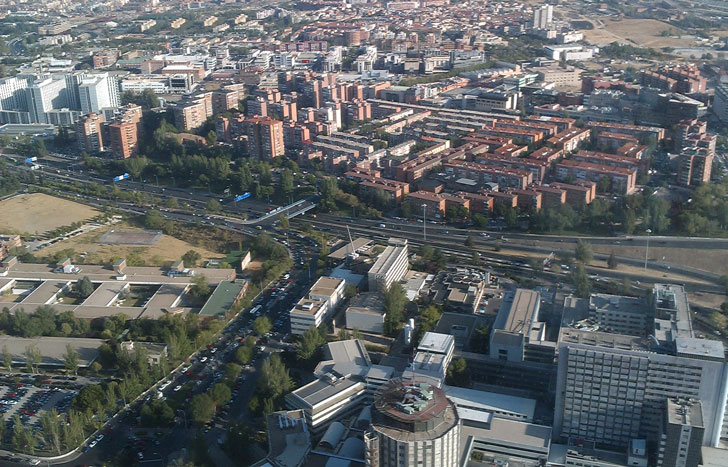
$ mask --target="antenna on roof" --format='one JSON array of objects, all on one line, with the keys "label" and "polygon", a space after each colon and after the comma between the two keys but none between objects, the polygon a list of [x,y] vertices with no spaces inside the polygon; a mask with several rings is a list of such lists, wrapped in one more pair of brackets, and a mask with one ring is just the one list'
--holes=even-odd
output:
[{"label": "antenna on roof", "polygon": [[352,238],[350,232],[349,226],[347,224],[347,231],[349,239],[349,245],[351,249],[351,250],[347,255],[348,258],[353,259],[357,259],[358,255],[355,250]]}]

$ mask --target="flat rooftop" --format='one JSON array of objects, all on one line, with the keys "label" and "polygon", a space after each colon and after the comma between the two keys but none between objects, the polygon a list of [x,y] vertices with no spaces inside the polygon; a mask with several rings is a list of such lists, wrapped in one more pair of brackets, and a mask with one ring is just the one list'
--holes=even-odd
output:
[{"label": "flat rooftop", "polygon": [[483,411],[509,413],[524,417],[527,421],[531,421],[534,416],[537,401],[533,399],[491,392],[482,391],[452,386],[445,385],[441,386],[448,398],[454,402],[456,406],[469,408]]},{"label": "flat rooftop", "polygon": [[290,393],[287,397],[297,399],[307,406],[312,408],[323,402],[327,401],[336,395],[356,385],[360,386],[363,391],[366,385],[362,382],[354,380],[350,378],[342,378],[334,383],[331,383],[322,379],[318,379]]},{"label": "flat rooftop", "polygon": [[39,351],[42,357],[41,365],[64,366],[64,356],[67,351],[67,346],[71,345],[77,353],[80,367],[87,367],[93,363],[98,355],[98,349],[105,341],[102,339],[80,338],[50,337],[45,336],[32,338],[26,338],[3,335],[0,338],[0,348],[7,348],[12,358],[14,364],[26,364],[25,350],[30,346],[35,346]]},{"label": "flat rooftop", "polygon": [[498,312],[497,317],[493,325],[493,329],[518,334],[523,334],[529,331],[531,327],[531,323],[537,318],[536,314],[540,301],[540,295],[537,291],[518,288],[515,292],[508,293],[504,299]]},{"label": "flat rooftop", "polygon": [[309,295],[317,295],[330,297],[335,295],[336,291],[345,281],[344,279],[329,277],[323,277],[319,278],[309,291]]},{"label": "flat rooftop", "polygon": [[372,242],[369,238],[355,238],[351,243],[348,242],[343,246],[335,250],[329,254],[329,258],[336,260],[341,260],[345,259],[347,255],[353,252],[357,252],[360,250],[368,248]]},{"label": "flat rooftop", "polygon": [[407,246],[390,246],[392,245],[386,247],[369,271],[368,274],[373,275],[384,274],[392,268],[394,263],[403,255],[407,255]]},{"label": "flat rooftop", "polygon": [[701,402],[697,400],[681,399],[675,399],[671,398],[667,400],[667,407],[668,423],[676,425],[698,427],[703,428],[704,426]]},{"label": "flat rooftop", "polygon": [[535,455],[534,451],[546,455],[549,450],[552,430],[550,427],[512,420],[493,418],[488,428],[470,426],[465,424],[461,426],[461,449],[467,447],[469,438],[490,442],[499,446],[498,457],[502,457],[502,448],[503,444],[517,447],[517,451],[510,457],[514,459],[519,459],[517,452],[528,452],[530,456]]},{"label": "flat rooftop", "polygon": [[232,307],[245,286],[245,283],[223,281],[217,285],[209,298],[200,311],[200,316],[213,317],[217,317],[224,316]]},{"label": "flat rooftop", "polygon": [[[54,273],[55,266],[49,266],[45,264],[36,264],[20,263],[9,269],[6,278],[10,278],[26,280],[68,280],[75,281],[87,276],[92,282],[115,281],[118,274],[110,267],[103,265],[79,265],[80,271],[76,274]],[[192,276],[182,276],[168,277],[166,268],[152,267],[127,267],[124,271],[127,282],[137,284],[184,283],[189,285],[192,281]],[[230,280],[235,277],[235,271],[231,269],[217,269],[193,268],[195,275],[205,275],[210,285],[215,285],[221,281]]]},{"label": "flat rooftop", "polygon": [[432,332],[426,332],[423,337],[418,347],[418,352],[426,352],[443,354],[447,354],[450,349],[454,348],[454,336],[447,334],[443,334]]},{"label": "flat rooftop", "polygon": [[317,299],[313,299],[304,297],[299,300],[294,307],[290,311],[291,314],[306,315],[314,316],[321,312],[322,308],[327,305],[325,300]]}]

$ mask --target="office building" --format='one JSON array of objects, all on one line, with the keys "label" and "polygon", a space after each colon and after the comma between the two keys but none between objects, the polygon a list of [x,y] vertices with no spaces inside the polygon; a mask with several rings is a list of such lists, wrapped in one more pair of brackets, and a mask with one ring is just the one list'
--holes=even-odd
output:
[{"label": "office building", "polygon": [[[566,297],[559,339],[556,404],[554,430],[561,439],[578,439],[616,448],[625,448],[632,439],[643,438],[656,443],[661,435],[665,398],[690,398],[701,401],[704,431],[702,445],[715,446],[725,437],[726,388],[728,384],[728,372],[722,342],[696,338],[693,332],[687,296],[683,288],[675,285],[655,284],[652,303],[643,302],[649,330],[639,336],[606,332],[610,327],[614,328],[614,321],[601,322],[602,314],[590,313],[588,300]],[[624,322],[620,325],[636,331],[640,324]]]},{"label": "office building", "polygon": [[546,323],[539,321],[539,315],[541,300],[539,292],[520,288],[512,292],[506,292],[492,327],[490,339],[490,358],[512,362],[535,361],[553,362],[554,347],[545,343]]},{"label": "office building", "polygon": [[27,110],[25,90],[29,84],[27,78],[13,77],[0,79],[0,109],[5,110]]},{"label": "office building", "polygon": [[347,329],[357,329],[361,331],[379,334],[383,334],[384,330],[383,325],[386,314],[384,307],[384,303],[382,294],[375,292],[366,292],[359,294],[351,299],[345,313]]},{"label": "office building", "polygon": [[324,345],[324,360],[319,363],[313,373],[317,379],[293,391],[284,398],[288,409],[303,409],[307,424],[314,433],[322,433],[332,422],[355,413],[373,401],[374,394],[394,376],[394,368],[372,364],[364,345],[357,339],[333,342]]},{"label": "office building", "polygon": [[93,112],[100,112],[102,109],[116,107],[120,106],[120,99],[117,81],[115,77],[105,73],[97,75],[89,75],[80,81],[78,89],[81,111],[85,114]]},{"label": "office building", "polygon": [[372,409],[371,427],[365,434],[367,465],[376,465],[382,467],[417,467],[421,466],[444,467],[459,465],[460,439],[460,419],[454,405],[440,388],[414,381],[407,382],[394,379],[377,394]]},{"label": "office building", "polygon": [[326,317],[335,310],[344,295],[345,283],[344,279],[340,279],[331,277],[320,277],[311,288],[306,296],[300,299],[290,312],[291,333],[295,335],[300,335],[312,327],[317,327],[322,324]]},{"label": "office building", "polygon": [[665,402],[665,412],[663,428],[660,440],[657,463],[658,467],[697,467],[701,462],[701,448],[705,429],[703,425],[702,404],[697,400],[681,398],[668,398]]},{"label": "office building", "polygon": [[104,121],[103,114],[91,113],[80,118],[76,123],[76,132],[79,151],[84,151],[88,153],[96,153],[104,151],[103,130],[102,126]]},{"label": "office building", "polygon": [[447,369],[453,357],[455,345],[455,339],[453,335],[430,332],[426,332],[417,348],[417,352],[414,357],[411,366],[403,373],[403,379],[425,382],[438,387],[442,386],[446,376]]},{"label": "office building", "polygon": [[394,282],[402,279],[409,269],[407,240],[390,238],[389,244],[379,256],[368,272],[368,285],[370,291],[378,291],[383,292],[389,289],[390,285]]},{"label": "office building", "polygon": [[26,99],[31,121],[34,123],[48,123],[46,112],[56,109],[60,109],[68,107],[68,102],[65,79],[58,79],[47,78],[33,83],[26,88]]}]

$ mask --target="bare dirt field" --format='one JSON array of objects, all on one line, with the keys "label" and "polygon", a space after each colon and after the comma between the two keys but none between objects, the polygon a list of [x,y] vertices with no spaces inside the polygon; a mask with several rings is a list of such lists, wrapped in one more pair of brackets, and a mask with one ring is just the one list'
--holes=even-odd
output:
[{"label": "bare dirt field", "polygon": [[[682,30],[666,23],[652,19],[625,19],[617,21],[608,19],[597,20],[581,18],[592,22],[596,27],[591,30],[582,30],[586,40],[594,45],[606,45],[616,41],[635,45],[641,47],[658,49],[664,47],[685,47],[696,45],[695,38],[687,34]],[[660,34],[666,30],[671,32],[671,36],[664,37]]]},{"label": "bare dirt field", "polygon": [[15,233],[40,234],[56,228],[92,218],[100,212],[85,205],[43,194],[36,193],[34,194],[21,194],[0,202],[0,233]]},{"label": "bare dirt field", "polygon": [[196,250],[201,256],[200,265],[207,259],[225,256],[202,247],[196,246],[167,235],[162,235],[161,239],[153,246],[123,245],[108,245],[98,243],[102,236],[111,229],[117,229],[121,228],[133,230],[131,226],[125,225],[121,226],[117,224],[113,226],[106,226],[91,232],[55,244],[43,250],[43,255],[51,255],[64,249],[73,249],[77,255],[86,252],[82,259],[84,263],[95,264],[105,264],[111,262],[113,258],[126,257],[129,263],[131,258],[138,258],[146,265],[156,265],[161,266],[173,261],[178,260],[189,250]]}]

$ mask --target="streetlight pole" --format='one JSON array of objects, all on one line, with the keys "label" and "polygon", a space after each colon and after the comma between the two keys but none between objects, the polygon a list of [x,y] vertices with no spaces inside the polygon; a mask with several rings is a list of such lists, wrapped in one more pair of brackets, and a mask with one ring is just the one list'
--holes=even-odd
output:
[{"label": "streetlight pole", "polygon": [[651,233],[651,229],[647,229],[646,231],[647,235],[646,245],[645,258],[644,270],[647,271],[648,256],[649,248],[649,238]]},{"label": "streetlight pole", "polygon": [[426,242],[426,210],[427,206],[424,202],[422,205],[423,211],[423,241]]}]

